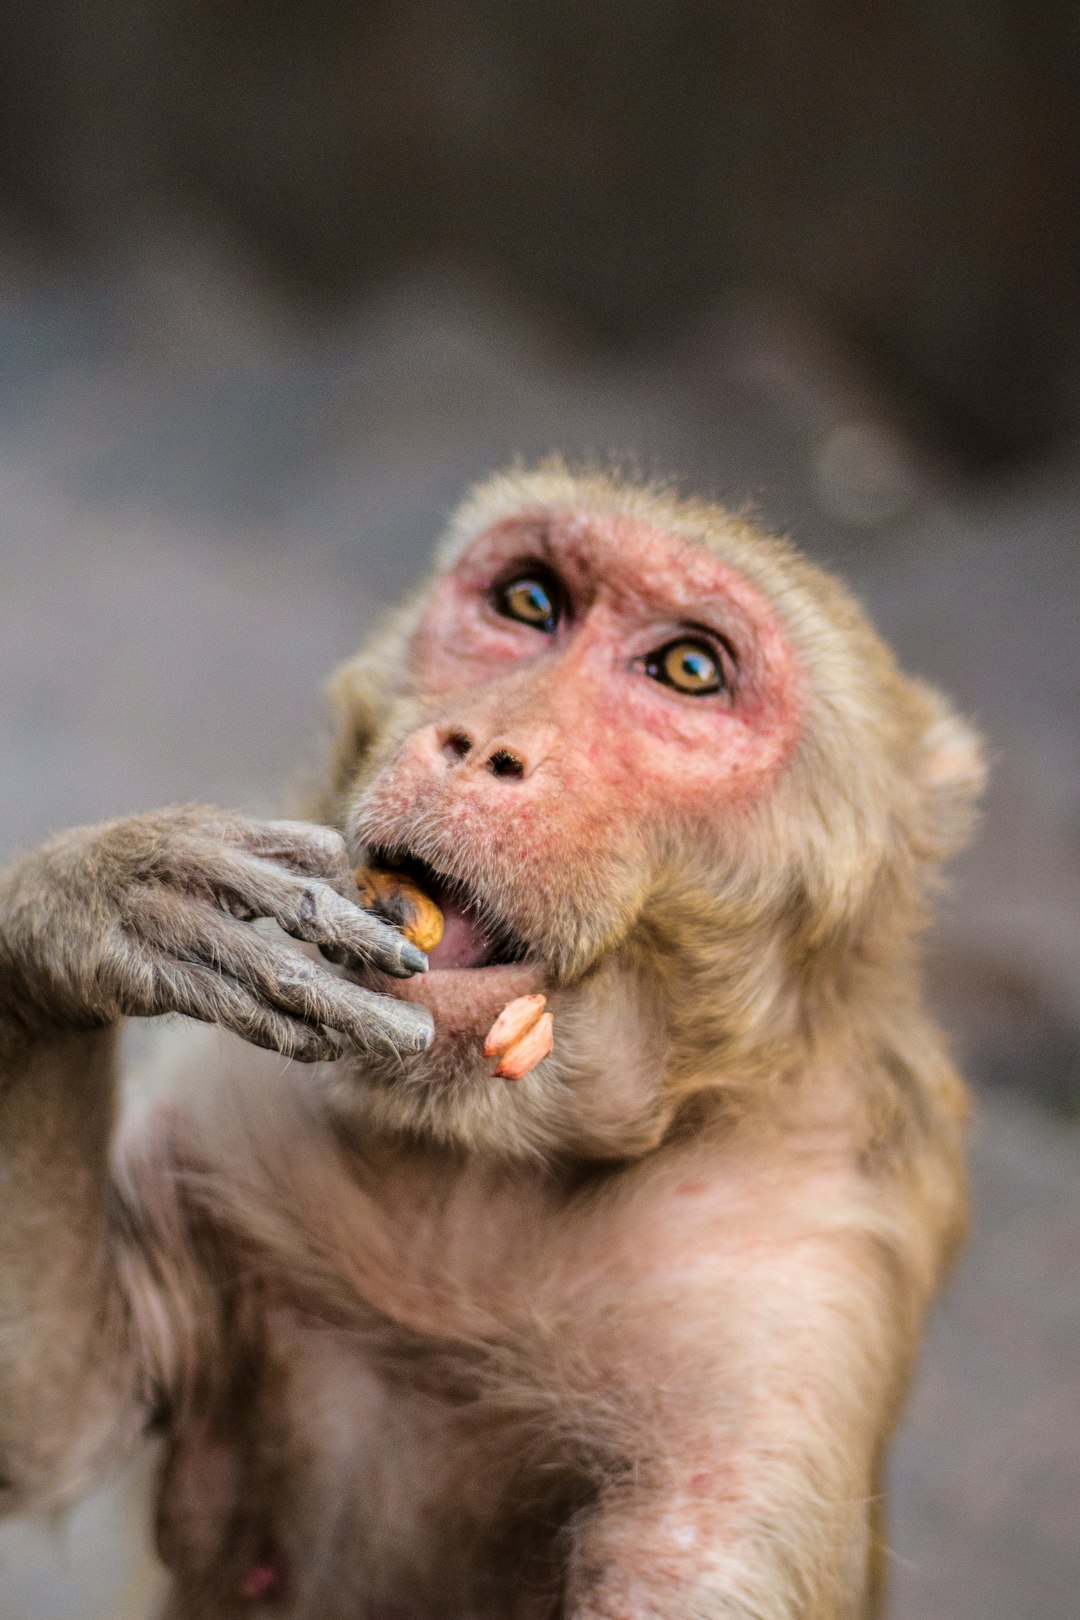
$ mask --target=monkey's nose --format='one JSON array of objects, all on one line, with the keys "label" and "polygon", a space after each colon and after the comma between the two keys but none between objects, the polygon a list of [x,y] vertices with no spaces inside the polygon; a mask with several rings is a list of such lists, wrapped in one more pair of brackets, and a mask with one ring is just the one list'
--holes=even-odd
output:
[{"label": "monkey's nose", "polygon": [[530,757],[526,752],[503,741],[492,740],[479,743],[471,733],[458,725],[438,732],[438,743],[444,756],[452,767],[468,759],[471,769],[486,772],[497,778],[522,781],[530,772]]},{"label": "monkey's nose", "polygon": [[467,733],[460,729],[452,729],[440,738],[442,749],[444,753],[451,762],[463,759],[473,750],[474,744],[472,739]]},{"label": "monkey's nose", "polygon": [[532,773],[538,762],[541,749],[530,742],[523,747],[517,740],[511,744],[497,735],[481,738],[472,731],[466,731],[465,726],[441,726],[436,728],[436,744],[449,767],[466,765],[471,774],[483,771],[504,781],[520,782]]},{"label": "monkey's nose", "polygon": [[486,769],[496,777],[523,779],[525,772],[525,763],[516,753],[505,747],[499,747],[492,751],[486,761]]}]

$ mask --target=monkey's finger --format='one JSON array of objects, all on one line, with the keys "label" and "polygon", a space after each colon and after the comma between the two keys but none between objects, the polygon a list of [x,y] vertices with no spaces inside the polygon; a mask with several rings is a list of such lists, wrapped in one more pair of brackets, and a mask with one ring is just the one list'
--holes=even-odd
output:
[{"label": "monkey's finger", "polygon": [[312,1026],[324,1025],[345,1035],[353,1046],[365,1052],[405,1056],[424,1050],[434,1035],[433,1019],[427,1009],[379,995],[331,974],[325,968],[294,951],[266,939],[203,903],[182,900],[165,890],[145,894],[139,917],[139,932],[143,941],[186,962],[193,960],[235,982],[266,1007]]},{"label": "monkey's finger", "polygon": [[427,958],[396,929],[340,894],[331,884],[319,878],[297,876],[270,861],[243,854],[225,845],[201,849],[192,864],[198,871],[200,884],[226,909],[239,918],[270,917],[292,937],[345,954],[345,958],[403,979],[427,969]]},{"label": "monkey's finger", "polygon": [[334,975],[295,950],[267,940],[246,928],[202,909],[190,916],[185,948],[195,950],[209,962],[220,967],[271,1006],[308,1024],[325,1025],[347,1037],[353,1046],[364,1052],[403,1056],[414,1055],[426,1049],[434,1035],[434,1022],[428,1009],[380,995]]},{"label": "monkey's finger", "polygon": [[355,901],[357,892],[347,845],[340,832],[322,825],[293,820],[275,820],[251,823],[245,844],[251,853],[303,875],[320,877],[346,898]]},{"label": "monkey's finger", "polygon": [[271,906],[267,912],[288,935],[329,950],[341,952],[361,965],[370,965],[399,978],[427,970],[427,956],[391,925],[341,895],[326,882],[298,879],[269,865],[260,876],[260,896]]},{"label": "monkey's finger", "polygon": [[264,1004],[244,988],[215,970],[202,964],[162,959],[158,973],[166,982],[166,992],[172,1011],[223,1027],[252,1044],[275,1051],[288,1058],[303,1062],[330,1061],[342,1056],[342,1041],[328,1031],[287,1016]]}]

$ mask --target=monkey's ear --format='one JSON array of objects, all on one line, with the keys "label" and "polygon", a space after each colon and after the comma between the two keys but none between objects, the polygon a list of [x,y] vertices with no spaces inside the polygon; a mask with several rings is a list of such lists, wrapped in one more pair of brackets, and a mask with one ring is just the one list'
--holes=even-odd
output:
[{"label": "monkey's ear", "polygon": [[334,726],[333,775],[336,790],[344,789],[381,729],[387,705],[386,697],[376,673],[377,662],[369,650],[350,660],[335,671],[326,689]]},{"label": "monkey's ear", "polygon": [[325,689],[331,720],[329,759],[314,781],[303,792],[303,809],[305,814],[328,825],[336,824],[344,798],[355,777],[361,760],[378,734],[385,706],[376,681],[372,679],[367,656],[363,654],[340,666],[332,676]]},{"label": "monkey's ear", "polygon": [[919,819],[915,837],[916,853],[933,862],[945,860],[964,846],[973,830],[977,801],[985,787],[987,772],[982,738],[962,719],[954,713],[942,697],[929,688],[919,688],[930,712],[922,735],[916,775],[919,798]]}]

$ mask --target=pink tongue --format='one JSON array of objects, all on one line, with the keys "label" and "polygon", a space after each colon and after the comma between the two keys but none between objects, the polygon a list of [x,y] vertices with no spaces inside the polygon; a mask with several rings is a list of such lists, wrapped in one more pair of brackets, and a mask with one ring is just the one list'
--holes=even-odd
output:
[{"label": "pink tongue", "polygon": [[481,931],[474,919],[451,903],[443,907],[444,933],[440,943],[428,954],[431,968],[471,968],[483,965],[490,949],[490,942]]}]

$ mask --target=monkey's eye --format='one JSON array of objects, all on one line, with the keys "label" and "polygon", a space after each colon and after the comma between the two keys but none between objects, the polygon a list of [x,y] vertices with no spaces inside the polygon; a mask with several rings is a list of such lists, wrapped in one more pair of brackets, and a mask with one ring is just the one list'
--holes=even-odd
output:
[{"label": "monkey's eye", "polygon": [[537,571],[514,576],[496,587],[492,594],[492,602],[497,612],[506,617],[534,627],[548,634],[553,633],[562,615],[561,593],[555,580],[544,573]]},{"label": "monkey's eye", "polygon": [[726,684],[723,668],[716,652],[704,641],[694,638],[683,637],[672,641],[648,655],[643,661],[646,674],[659,682],[689,695],[707,695],[723,690]]}]

